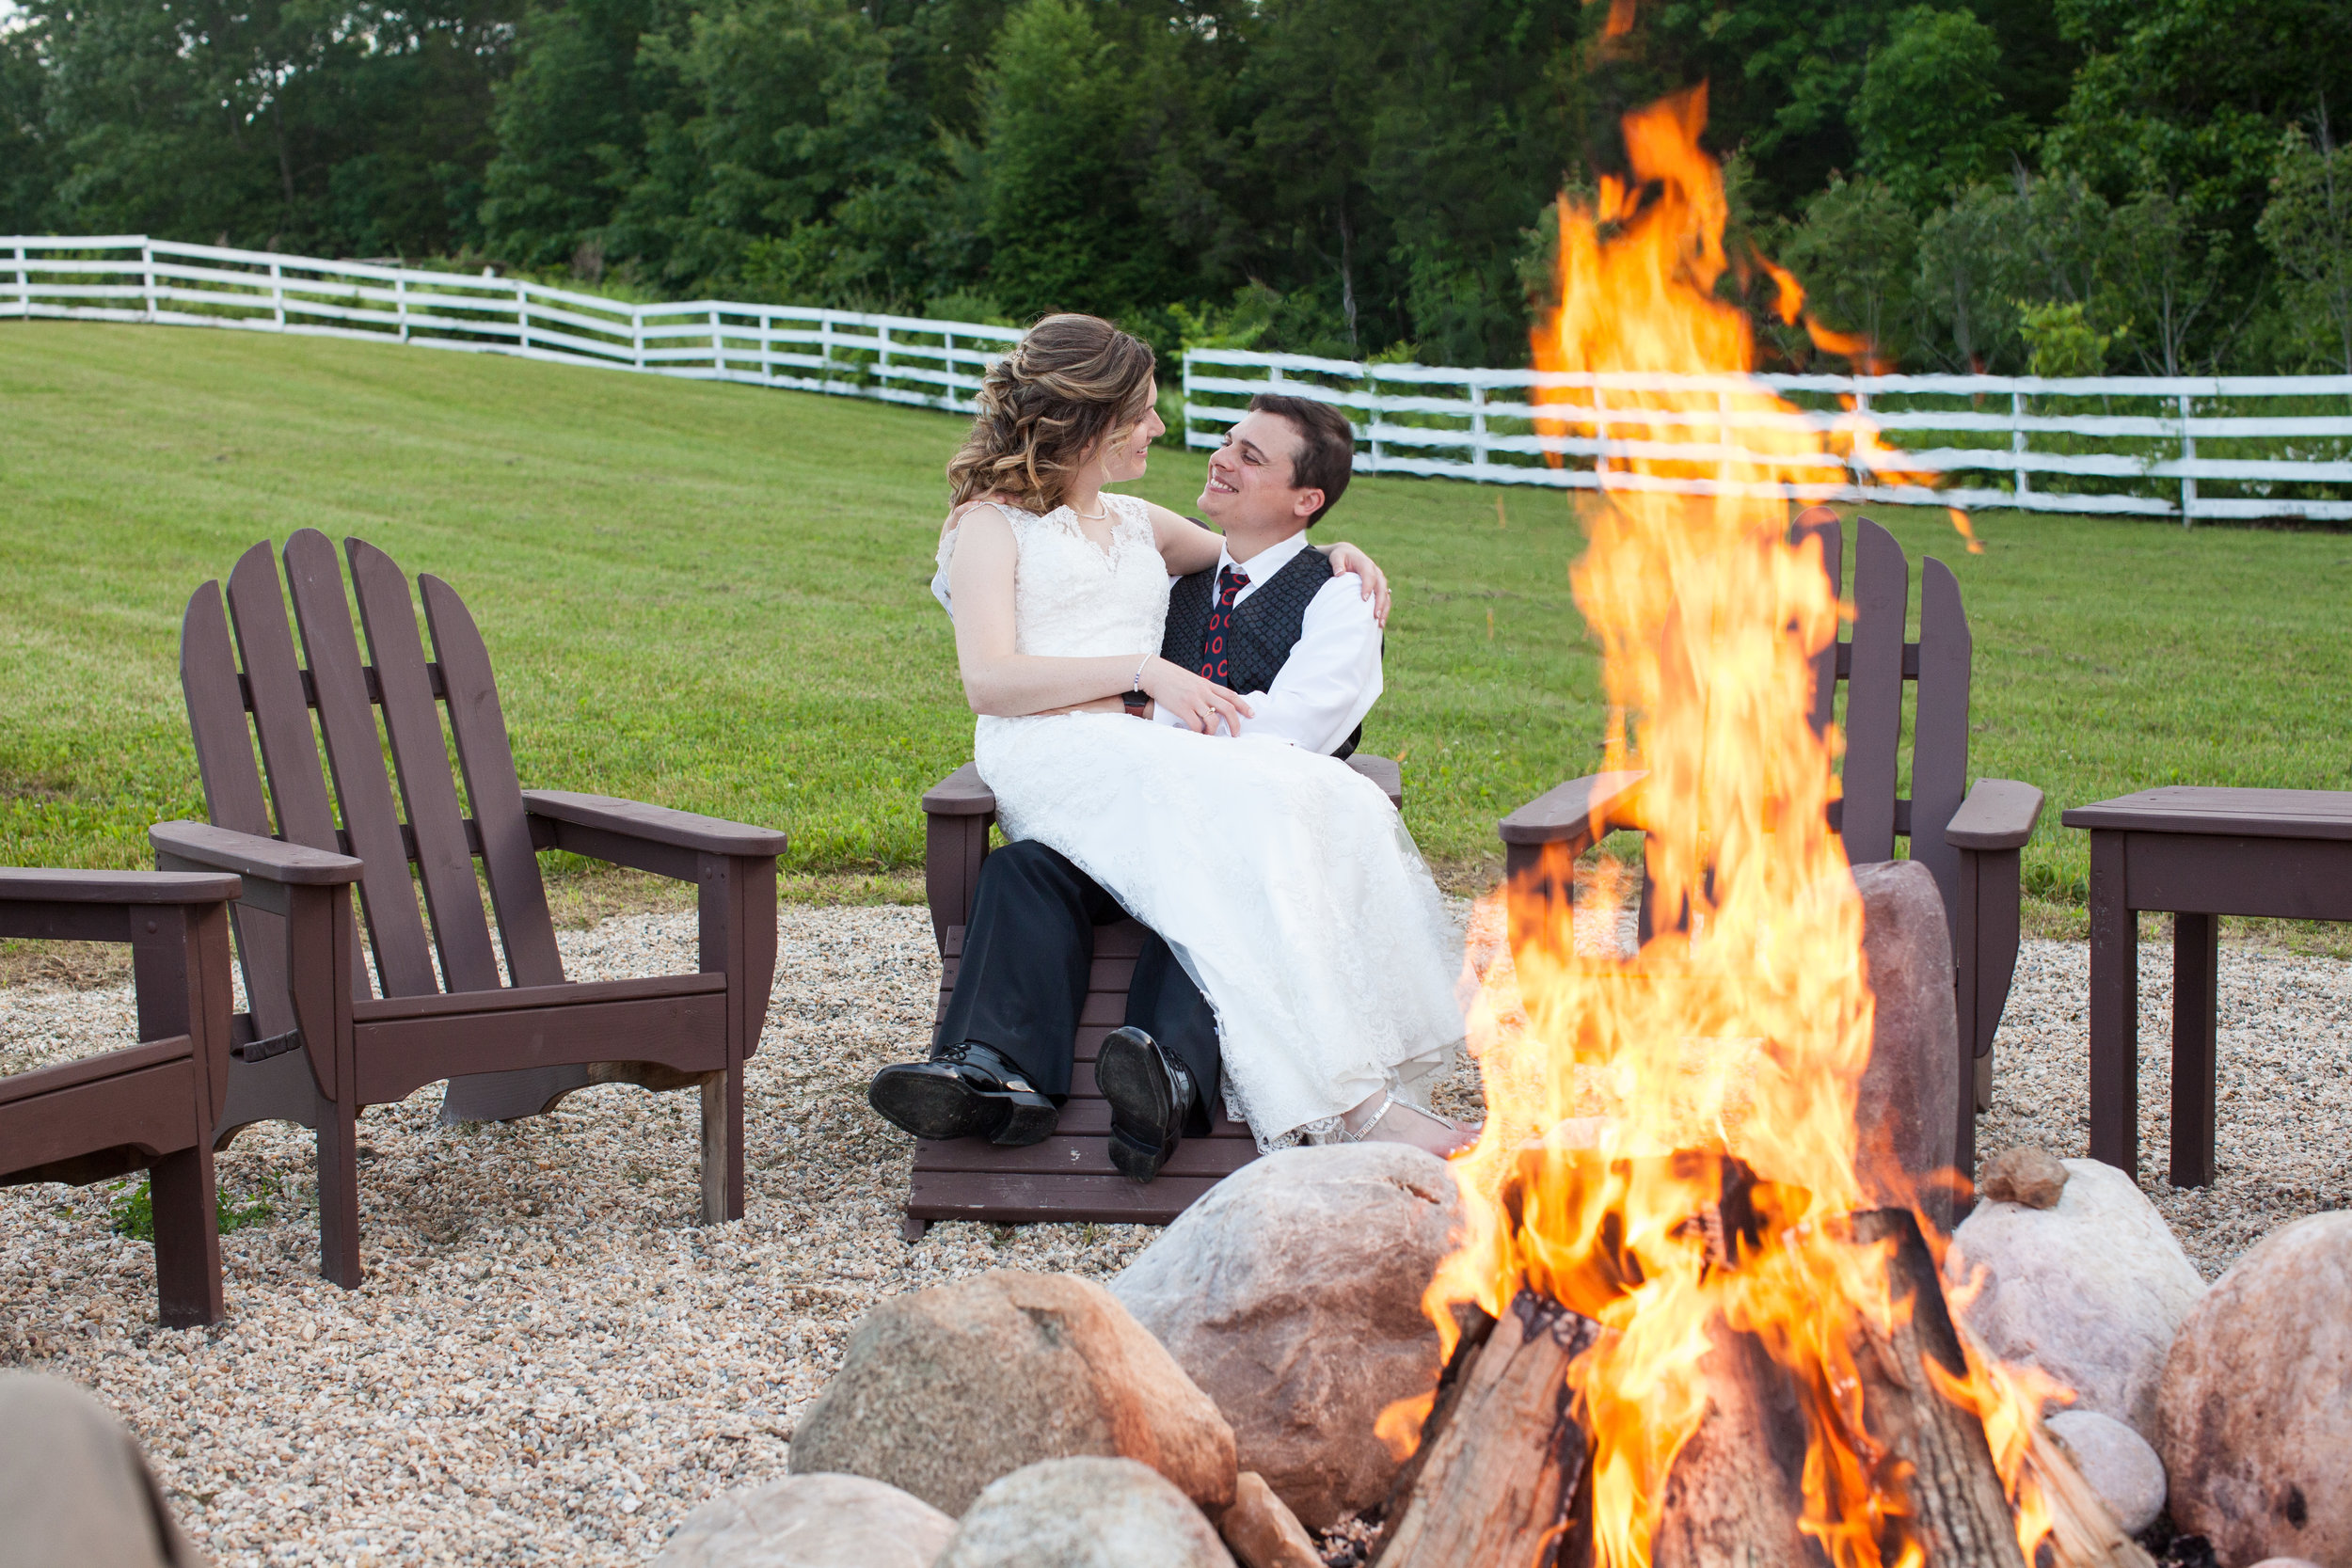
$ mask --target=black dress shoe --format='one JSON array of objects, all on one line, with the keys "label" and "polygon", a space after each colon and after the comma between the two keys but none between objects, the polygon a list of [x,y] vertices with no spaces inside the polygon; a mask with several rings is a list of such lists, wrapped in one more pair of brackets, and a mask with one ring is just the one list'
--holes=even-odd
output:
[{"label": "black dress shoe", "polygon": [[1113,1112],[1108,1155],[1114,1167],[1138,1183],[1154,1180],[1180,1142],[1184,1123],[1195,1101],[1196,1085],[1182,1062],[1141,1029],[1122,1026],[1106,1037],[1096,1062],[1096,1082]]},{"label": "black dress shoe", "polygon": [[1058,1117],[1057,1107],[1027,1081],[1017,1065],[991,1047],[973,1041],[939,1047],[926,1062],[896,1064],[880,1071],[869,1085],[868,1104],[893,1124],[917,1137],[930,1139],[986,1137],[996,1144],[1016,1147],[1033,1145],[1052,1134]]}]

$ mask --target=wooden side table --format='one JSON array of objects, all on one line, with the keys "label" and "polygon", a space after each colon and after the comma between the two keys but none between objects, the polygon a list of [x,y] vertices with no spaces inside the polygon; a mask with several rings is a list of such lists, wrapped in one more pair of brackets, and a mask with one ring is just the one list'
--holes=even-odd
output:
[{"label": "wooden side table", "polygon": [[2061,823],[2091,832],[2090,1047],[2090,1156],[2137,1175],[2137,915],[2143,911],[2169,911],[2175,915],[2170,1181],[2177,1187],[2209,1185],[2213,1180],[2218,915],[2352,921],[2352,792],[2167,785],[2065,812]]}]

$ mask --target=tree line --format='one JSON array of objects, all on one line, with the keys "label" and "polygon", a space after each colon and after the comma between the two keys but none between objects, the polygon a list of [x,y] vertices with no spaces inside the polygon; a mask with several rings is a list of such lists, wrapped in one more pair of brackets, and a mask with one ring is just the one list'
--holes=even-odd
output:
[{"label": "tree line", "polygon": [[[2352,166],[2328,114],[2352,104],[2352,8],[2338,0],[1640,0],[1629,31],[1583,0],[22,0],[0,34],[0,223],[18,232],[133,232],[324,255],[453,259],[647,298],[711,296],[1009,321],[1064,307],[1119,318],[1168,351],[1200,342],[1441,363],[1522,365],[1531,313],[1549,287],[1551,198],[1619,163],[1618,116],[1677,86],[1709,84],[1708,146],[1725,160],[1735,242],[1789,264],[1829,325],[1867,334],[1888,366],[2044,373],[2352,371]],[[1818,356],[1757,299],[1756,318],[1773,361],[1804,366]]]}]

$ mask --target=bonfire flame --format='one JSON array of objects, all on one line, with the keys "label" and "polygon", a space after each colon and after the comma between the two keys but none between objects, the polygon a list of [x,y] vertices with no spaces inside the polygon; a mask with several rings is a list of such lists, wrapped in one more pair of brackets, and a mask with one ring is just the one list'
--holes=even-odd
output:
[{"label": "bonfire flame", "polygon": [[[1541,1291],[1611,1330],[1569,1370],[1592,1454],[1595,1560],[1604,1568],[1646,1568],[1670,1467],[1705,1416],[1710,1331],[1751,1333],[1812,1395],[1806,1526],[1836,1568],[1912,1568],[1922,1550],[1906,1524],[1902,1466],[1868,1440],[1851,1349],[1859,1328],[1893,1329],[1886,1245],[1857,1243],[1847,1216],[1887,1201],[1858,1176],[1855,1103],[1871,1040],[1873,1000],[1862,957],[1862,908],[1840,842],[1826,824],[1839,736],[1811,724],[1813,656],[1836,640],[1841,610],[1814,540],[1790,543],[1787,501],[1840,467],[1835,440],[1751,378],[1755,348],[1745,313],[1715,290],[1727,266],[1722,182],[1696,140],[1706,114],[1703,89],[1670,98],[1626,119],[1630,180],[1604,179],[1594,203],[1560,202],[1559,305],[1534,335],[1537,368],[1552,372],[1707,374],[1717,378],[1696,393],[1610,389],[1605,420],[1585,388],[1547,389],[1544,429],[1687,445],[1671,455],[1604,464],[1604,493],[1584,509],[1591,546],[1572,573],[1577,602],[1603,647],[1613,720],[1606,768],[1646,769],[1639,804],[1660,932],[1631,964],[1577,954],[1565,928],[1518,944],[1517,998],[1490,989],[1472,1017],[1489,1112],[1481,1141],[1454,1165],[1467,1200],[1467,1233],[1424,1300],[1451,1354],[1459,1302],[1500,1316],[1521,1287]],[[2015,1386],[1975,1365],[1947,1395],[1986,1416],[2013,1485],[2032,1412]],[[1795,280],[1775,270],[1788,315],[1803,304]],[[1420,1410],[1398,1407],[1387,1426],[1417,1426]]]}]

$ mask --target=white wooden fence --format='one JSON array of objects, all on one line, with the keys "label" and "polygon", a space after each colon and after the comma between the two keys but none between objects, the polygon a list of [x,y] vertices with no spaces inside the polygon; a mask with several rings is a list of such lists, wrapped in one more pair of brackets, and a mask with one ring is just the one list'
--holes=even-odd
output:
[{"label": "white wooden fence", "polygon": [[[1216,447],[1252,394],[1272,389],[1343,407],[1358,428],[1358,472],[1405,473],[1578,489],[1641,488],[1711,495],[1731,487],[1798,499],[2208,518],[2352,519],[2352,376],[2055,379],[1949,375],[1696,377],[1541,372],[1346,362],[1299,356],[1200,349],[1184,355],[1184,431],[1187,447]],[[1629,462],[1710,466],[1742,459],[1786,465],[1785,457],[1740,447],[1741,431],[1792,426],[1850,435],[1862,420],[1884,435],[1885,451],[1859,442],[1851,453],[1818,458],[1818,479],[1759,485],[1692,473],[1629,472]],[[1574,412],[1553,405],[1555,425],[1566,416],[1578,434],[1539,432],[1535,389],[1576,388]],[[1796,406],[1794,413],[1736,397],[1759,381]],[[1943,476],[1935,488],[1904,481],[1924,472]]]},{"label": "white wooden fence", "polygon": [[677,376],[834,393],[966,412],[986,366],[1024,334],[1017,328],[783,306],[711,301],[637,305],[509,278],[181,244],[137,236],[0,236],[0,318],[56,318],[199,325],[384,341]]}]

